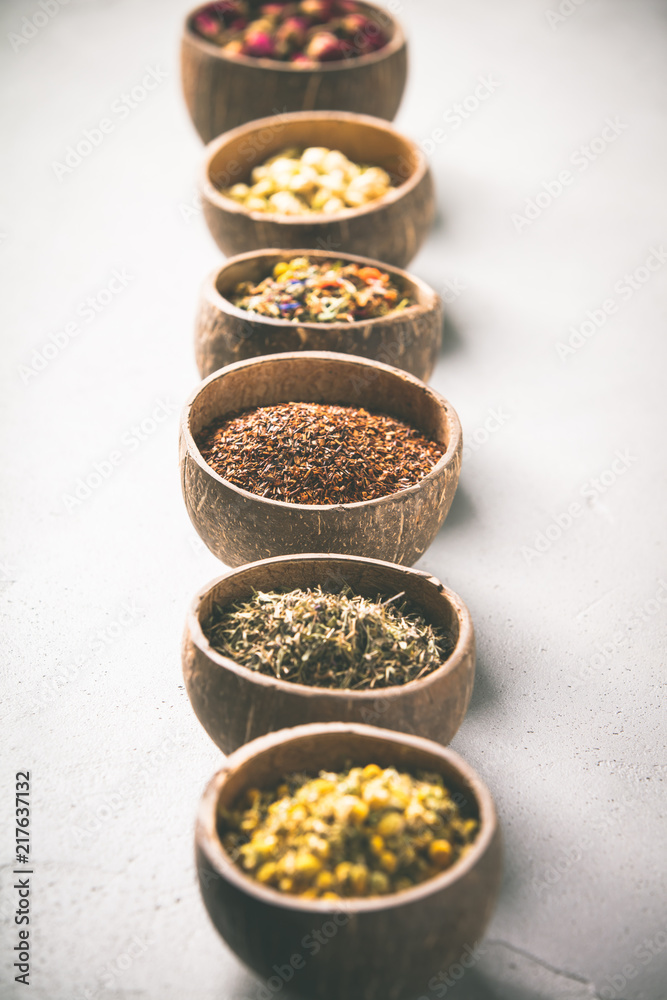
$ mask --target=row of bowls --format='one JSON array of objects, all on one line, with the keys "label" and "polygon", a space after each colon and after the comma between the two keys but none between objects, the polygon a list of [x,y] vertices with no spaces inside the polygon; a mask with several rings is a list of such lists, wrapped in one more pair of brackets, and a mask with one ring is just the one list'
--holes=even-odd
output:
[{"label": "row of bowls", "polygon": [[[236,954],[267,981],[270,995],[288,987],[309,1000],[397,1000],[466,957],[490,918],[500,882],[501,850],[497,816],[489,792],[468,764],[445,747],[461,724],[471,696],[475,669],[475,638],[470,614],[461,599],[432,576],[410,568],[432,543],[449,510],[458,484],[462,446],[461,426],[452,405],[426,385],[441,346],[442,304],[433,290],[403,269],[419,250],[435,217],[432,175],[419,148],[379,118],[393,119],[405,86],[408,50],[399,23],[371,3],[360,6],[382,22],[391,42],[374,55],[308,70],[263,59],[231,58],[195,33],[193,12],[186,20],[182,46],[183,88],[193,122],[207,145],[200,185],[205,221],[222,252],[234,256],[206,280],[200,299],[194,340],[201,383],[186,404],[179,431],[183,496],[193,525],[211,552],[234,569],[201,590],[189,610],[181,655],[187,691],[201,724],[228,758],[203,795],[196,830],[197,864],[202,894],[214,925]],[[291,771],[336,770],[369,763],[438,771],[478,818],[481,830],[470,852],[449,871],[408,891],[388,897],[321,902],[285,896],[246,877],[221,847],[218,814],[249,787],[270,787]],[[203,630],[213,606],[247,598],[253,591],[332,584],[347,584],[364,596],[403,592],[431,623],[445,628],[456,641],[451,657],[429,676],[399,688],[360,692],[325,690],[284,682],[249,670],[213,650]],[[200,431],[213,421],[252,407],[299,401],[355,405],[390,413],[446,444],[446,452],[428,476],[411,489],[373,502],[332,506],[293,505],[256,496],[222,479],[204,460],[196,444]],[[253,316],[233,306],[229,296],[240,281],[259,281],[279,262],[297,255],[357,262],[386,270],[415,303],[402,313],[353,324],[299,324]],[[354,160],[383,166],[396,186],[375,203],[335,215],[271,216],[250,212],[221,192],[284,147],[313,145],[338,149]]]}]

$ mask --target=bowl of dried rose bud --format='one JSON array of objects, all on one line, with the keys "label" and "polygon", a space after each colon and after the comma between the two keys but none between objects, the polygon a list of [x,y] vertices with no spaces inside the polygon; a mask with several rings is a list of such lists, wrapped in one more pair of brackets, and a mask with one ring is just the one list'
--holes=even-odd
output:
[{"label": "bowl of dried rose bud", "polygon": [[324,251],[299,251],[265,250],[237,256],[209,275],[201,289],[195,331],[195,350],[199,372],[202,378],[236,361],[259,356],[303,350],[321,350],[353,354],[392,364],[426,381],[434,369],[441,343],[443,318],[442,303],[435,291],[414,275],[374,260],[343,254],[334,256]]},{"label": "bowl of dried rose bud", "polygon": [[181,76],[185,101],[193,123],[205,143],[238,125],[279,112],[330,109],[360,112],[392,121],[400,104],[407,79],[407,45],[401,26],[391,13],[375,4],[353,0],[302,0],[298,2],[262,2],[258,0],[219,0],[196,7],[185,19],[181,45]]},{"label": "bowl of dried rose bud", "polygon": [[275,558],[246,565],[221,577],[198,592],[187,616],[182,652],[185,686],[198,719],[224,754],[270,731],[307,723],[336,721],[368,723],[399,731],[414,732],[447,745],[464,719],[472,691],[475,671],[475,640],[471,617],[462,599],[428,574],[381,561],[326,554]]},{"label": "bowl of dried rose bud", "polygon": [[180,432],[181,481],[185,503],[194,527],[210,550],[227,565],[233,567],[273,556],[328,551],[413,566],[430,545],[447,515],[457,487],[461,464],[462,436],[459,419],[450,403],[420,380],[398,368],[349,355],[306,351],[268,356],[235,363],[210,376],[194,391],[183,411]]},{"label": "bowl of dried rose bud", "polygon": [[426,158],[417,144],[377,117],[335,111],[280,113],[245,125],[221,136],[207,145],[199,183],[203,213],[213,238],[226,256],[269,248],[296,249],[310,248],[361,255],[399,267],[405,267],[419,250],[435,218],[435,199],[432,175]]},{"label": "bowl of dried rose bud", "polygon": [[265,981],[269,996],[282,989],[308,1000],[401,1000],[428,993],[443,984],[443,970],[469,967],[493,911],[501,879],[501,835],[492,796],[475,771],[453,751],[419,737],[366,726],[334,723],[302,726],[262,737],[232,753],[206,790],[199,809],[195,839],[200,890],[213,923],[229,947]]}]

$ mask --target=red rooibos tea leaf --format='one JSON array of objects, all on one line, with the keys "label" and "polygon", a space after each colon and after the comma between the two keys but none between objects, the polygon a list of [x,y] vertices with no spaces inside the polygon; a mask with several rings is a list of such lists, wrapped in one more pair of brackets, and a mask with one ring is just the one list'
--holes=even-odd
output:
[{"label": "red rooibos tea leaf", "polygon": [[251,410],[226,420],[212,424],[199,435],[197,444],[206,462],[223,478],[241,488],[266,498],[299,504],[327,505],[363,502],[387,496],[415,485],[429,473],[445,453],[445,447],[407,424],[388,415],[373,413],[355,407],[301,402],[290,402]]}]

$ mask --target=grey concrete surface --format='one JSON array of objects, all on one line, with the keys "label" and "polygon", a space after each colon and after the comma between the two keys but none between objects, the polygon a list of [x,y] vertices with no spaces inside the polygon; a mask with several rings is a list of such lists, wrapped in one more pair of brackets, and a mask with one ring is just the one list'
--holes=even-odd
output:
[{"label": "grey concrete surface", "polygon": [[[433,382],[458,408],[468,446],[459,495],[447,524],[421,564],[461,594],[473,612],[479,640],[479,673],[471,710],[453,745],[482,773],[496,798],[506,838],[506,875],[499,905],[477,965],[459,985],[415,983],[415,997],[486,1000],[666,1000],[667,986],[664,659],[667,583],[665,543],[665,322],[667,279],[667,5],[656,0],[467,0],[399,0],[412,48],[412,77],[397,124],[428,148],[439,190],[439,224],[412,269],[442,291],[448,302],[448,336]],[[258,987],[216,936],[199,901],[191,858],[193,819],[199,795],[221,759],[191,713],[180,676],[179,645],[184,612],[194,592],[219,572],[219,563],[198,544],[179,496],[176,413],[197,379],[190,342],[198,284],[220,259],[196,206],[194,180],[202,151],[180,99],[177,45],[183,0],[50,0],[44,25],[38,0],[5,0],[0,9],[2,131],[0,213],[2,368],[2,790],[0,794],[0,996],[38,1000],[256,1000]],[[32,967],[30,988],[14,983],[13,784],[16,770],[32,771]],[[61,169],[67,150],[105,117],[113,124],[96,148],[68,171]],[[154,89],[132,108],[122,100],[152,69]],[[87,493],[80,485],[99,466],[104,474]]]}]

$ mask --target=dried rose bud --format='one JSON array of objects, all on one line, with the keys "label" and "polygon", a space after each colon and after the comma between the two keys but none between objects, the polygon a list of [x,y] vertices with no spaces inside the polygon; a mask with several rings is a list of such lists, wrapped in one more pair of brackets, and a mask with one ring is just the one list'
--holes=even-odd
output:
[{"label": "dried rose bud", "polygon": [[353,14],[357,13],[359,10],[359,4],[354,0],[337,0],[335,5],[336,13],[340,15]]},{"label": "dried rose bud", "polygon": [[213,15],[204,11],[197,14],[194,20],[194,25],[198,33],[207,38],[214,38],[221,32],[221,25],[219,20]]},{"label": "dried rose bud", "polygon": [[244,53],[249,56],[256,58],[271,58],[275,52],[275,47],[274,40],[268,32],[257,30],[251,28],[245,36],[244,43]]},{"label": "dried rose bud", "polygon": [[311,59],[321,62],[340,60],[345,57],[345,48],[339,39],[331,33],[326,31],[321,31],[312,37],[305,50],[305,55]]},{"label": "dried rose bud", "polygon": [[288,44],[294,47],[300,47],[305,43],[306,37],[310,24],[306,18],[297,16],[287,18],[278,29],[276,37],[278,42]]},{"label": "dried rose bud", "polygon": [[323,23],[327,22],[331,19],[333,12],[333,4],[332,0],[301,0],[299,7],[299,12],[310,18],[313,21]]},{"label": "dried rose bud", "polygon": [[259,9],[262,16],[269,17],[279,17],[284,14],[285,7],[285,3],[276,2],[270,3],[262,4]]},{"label": "dried rose bud", "polygon": [[244,42],[240,39],[234,39],[223,46],[223,51],[227,55],[233,57],[245,54],[244,53]]},{"label": "dried rose bud", "polygon": [[370,19],[360,14],[351,14],[344,17],[341,22],[341,29],[347,34],[352,35],[358,32],[365,32]]},{"label": "dried rose bud", "polygon": [[247,27],[248,23],[247,19],[243,18],[236,18],[229,26],[229,30],[234,33],[239,33]]}]

